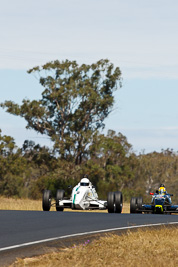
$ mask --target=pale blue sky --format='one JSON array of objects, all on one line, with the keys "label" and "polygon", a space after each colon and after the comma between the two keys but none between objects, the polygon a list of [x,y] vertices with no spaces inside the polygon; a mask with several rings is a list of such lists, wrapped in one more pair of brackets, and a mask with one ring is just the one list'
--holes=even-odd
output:
[{"label": "pale blue sky", "polygon": [[[0,102],[9,99],[19,103],[24,98],[36,99],[40,98],[41,89],[37,81],[33,76],[26,73],[29,68],[57,59],[64,59],[75,60],[79,63],[91,63],[103,58],[107,58],[122,70],[123,88],[116,93],[115,110],[106,121],[106,130],[111,129],[122,132],[133,146],[134,151],[139,152],[145,148],[145,152],[158,151],[162,149],[171,148],[178,151],[178,110],[177,106],[178,92],[178,36],[177,32],[178,26],[178,0],[123,0],[69,0],[65,1],[55,0],[39,0],[35,1],[11,0],[4,1],[0,0],[0,78],[1,82],[0,93]],[[20,146],[26,138],[42,143],[50,145],[50,141],[31,131],[24,129],[26,124],[23,119],[7,114],[0,108],[0,126],[2,133],[13,136],[16,142]]]}]

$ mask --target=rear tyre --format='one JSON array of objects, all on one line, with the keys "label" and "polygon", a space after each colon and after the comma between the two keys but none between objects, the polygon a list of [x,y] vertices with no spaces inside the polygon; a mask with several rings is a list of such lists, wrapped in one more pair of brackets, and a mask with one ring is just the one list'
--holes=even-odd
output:
[{"label": "rear tyre", "polygon": [[56,211],[63,211],[64,209],[64,208],[59,206],[59,201],[63,199],[65,194],[65,191],[60,189],[58,189],[56,195]]},{"label": "rear tyre", "polygon": [[114,204],[115,200],[115,193],[113,192],[109,192],[107,198],[108,213],[114,213],[115,212],[115,208]]},{"label": "rear tyre", "polygon": [[136,200],[137,204],[138,211],[136,212],[138,213],[142,213],[141,209],[142,211],[143,198],[141,197],[137,197],[137,202]]},{"label": "rear tyre", "polygon": [[115,213],[121,213],[122,212],[123,202],[123,198],[122,193],[118,191],[119,192],[115,192]]},{"label": "rear tyre", "polygon": [[132,197],[130,203],[130,213],[136,213],[137,203],[137,198],[136,197]]},{"label": "rear tyre", "polygon": [[43,193],[42,201],[42,205],[43,211],[49,211],[51,206],[51,197],[52,199],[51,195],[51,191],[49,190],[44,190]]}]

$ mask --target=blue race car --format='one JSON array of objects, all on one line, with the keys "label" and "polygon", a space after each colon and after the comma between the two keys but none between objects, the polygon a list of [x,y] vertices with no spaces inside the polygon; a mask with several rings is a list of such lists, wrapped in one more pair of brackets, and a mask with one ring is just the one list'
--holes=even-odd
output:
[{"label": "blue race car", "polygon": [[156,193],[150,193],[151,196],[152,194],[152,199],[151,204],[144,204],[143,202],[143,198],[141,197],[132,197],[130,203],[130,213],[144,213],[161,214],[165,214],[178,213],[178,205],[173,205],[172,203],[171,196],[173,196],[173,194],[169,194],[166,192],[162,194],[157,190]]}]

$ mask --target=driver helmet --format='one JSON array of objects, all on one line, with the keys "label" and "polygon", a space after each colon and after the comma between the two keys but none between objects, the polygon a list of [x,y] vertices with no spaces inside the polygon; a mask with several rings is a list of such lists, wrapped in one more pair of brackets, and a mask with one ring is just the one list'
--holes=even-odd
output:
[{"label": "driver helmet", "polygon": [[159,194],[164,194],[164,196],[167,192],[166,193],[166,189],[164,185],[165,184],[161,184],[158,191]]},{"label": "driver helmet", "polygon": [[80,186],[89,186],[90,182],[88,178],[82,178],[80,182]]}]

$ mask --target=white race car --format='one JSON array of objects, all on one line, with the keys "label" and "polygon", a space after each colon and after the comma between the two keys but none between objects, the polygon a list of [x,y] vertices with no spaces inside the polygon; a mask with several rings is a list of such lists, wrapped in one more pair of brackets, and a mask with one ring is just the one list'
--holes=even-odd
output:
[{"label": "white race car", "polygon": [[52,206],[56,206],[56,210],[59,211],[63,211],[64,209],[65,208],[81,210],[92,210],[97,209],[101,210],[108,209],[109,214],[110,213],[120,213],[122,212],[123,200],[122,193],[118,191],[119,192],[109,192],[107,197],[107,201],[98,199],[98,195],[95,189],[95,188],[89,180],[87,177],[81,179],[80,183],[79,183],[73,188],[72,193],[70,199],[65,198],[65,191],[60,189],[57,190],[55,202],[53,204],[52,202],[52,198],[51,191],[49,190],[44,190],[43,195],[42,201],[42,205],[43,211],[49,211],[51,207]]}]

